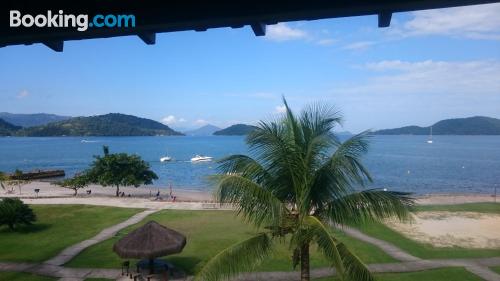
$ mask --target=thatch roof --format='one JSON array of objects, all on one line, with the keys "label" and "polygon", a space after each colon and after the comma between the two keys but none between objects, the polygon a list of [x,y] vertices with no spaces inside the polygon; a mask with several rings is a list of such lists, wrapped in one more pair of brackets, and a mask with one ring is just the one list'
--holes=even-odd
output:
[{"label": "thatch roof", "polygon": [[146,258],[150,259],[177,253],[181,252],[186,243],[186,237],[174,230],[168,228],[154,221],[150,221],[143,226],[133,231],[122,238],[113,246],[113,251],[123,258]]}]

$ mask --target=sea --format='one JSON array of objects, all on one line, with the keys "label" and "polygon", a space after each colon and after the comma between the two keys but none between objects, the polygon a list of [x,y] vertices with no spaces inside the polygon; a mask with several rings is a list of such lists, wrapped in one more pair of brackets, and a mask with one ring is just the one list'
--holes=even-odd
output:
[{"label": "sea", "polygon": [[[217,162],[190,163],[190,159],[197,154],[211,156],[217,159],[233,154],[248,154],[248,149],[243,136],[175,136],[159,137],[0,137],[0,171],[9,172],[19,169],[24,171],[62,169],[66,171],[67,176],[83,171],[92,163],[94,156],[102,154],[102,146],[109,146],[111,153],[122,152],[140,155],[160,177],[153,185],[166,188],[171,185],[178,189],[209,192],[213,188],[207,178],[217,172]],[[464,193],[493,194],[496,187],[500,194],[500,136],[434,136],[432,145],[427,143],[427,136],[408,136],[374,136],[370,138],[370,149],[362,160],[372,175],[374,181],[366,188],[383,188],[414,193],[419,195],[441,193]],[[167,155],[174,159],[170,162],[160,162],[160,158]]]}]

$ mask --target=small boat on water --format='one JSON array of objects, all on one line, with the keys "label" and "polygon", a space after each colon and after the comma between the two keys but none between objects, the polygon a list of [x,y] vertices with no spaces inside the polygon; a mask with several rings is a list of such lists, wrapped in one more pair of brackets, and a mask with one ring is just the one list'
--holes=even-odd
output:
[{"label": "small boat on water", "polygon": [[160,160],[162,162],[168,162],[172,160],[172,157],[168,156],[163,156],[165,157],[161,157]]},{"label": "small boat on water", "polygon": [[191,162],[203,162],[212,161],[213,157],[206,156],[200,155],[196,155],[195,157],[191,158]]},{"label": "small boat on water", "polygon": [[430,127],[430,135],[428,140],[427,141],[428,144],[432,144],[433,143],[432,136],[432,127]]}]

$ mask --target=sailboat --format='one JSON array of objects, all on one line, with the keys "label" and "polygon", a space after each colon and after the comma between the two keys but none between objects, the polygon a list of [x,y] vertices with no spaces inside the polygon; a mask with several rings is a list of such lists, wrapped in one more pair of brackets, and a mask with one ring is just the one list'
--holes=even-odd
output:
[{"label": "sailboat", "polygon": [[430,135],[428,141],[427,139],[427,143],[432,144],[433,143],[432,136],[432,125],[430,128]]}]

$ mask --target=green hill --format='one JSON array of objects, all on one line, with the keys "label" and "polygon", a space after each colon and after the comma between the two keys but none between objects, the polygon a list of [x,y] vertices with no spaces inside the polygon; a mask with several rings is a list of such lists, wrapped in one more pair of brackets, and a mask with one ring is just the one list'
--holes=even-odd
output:
[{"label": "green hill", "polygon": [[257,128],[257,127],[251,125],[241,124],[236,124],[231,126],[213,133],[215,135],[224,135],[228,136],[245,135]]},{"label": "green hill", "polygon": [[141,118],[134,116],[115,113],[88,117],[77,117],[62,121],[55,122],[40,126],[26,128],[19,131],[16,135],[23,136],[41,136],[45,137],[50,136],[136,136],[175,135],[183,135],[161,123],[149,119]]},{"label": "green hill", "polygon": [[4,112],[0,112],[0,118],[12,124],[23,127],[28,127],[39,126],[54,122],[66,120],[72,118],[67,116],[62,116],[51,114],[42,113],[28,114],[17,114]]},{"label": "green hill", "polygon": [[0,136],[10,136],[14,134],[16,134],[14,133],[22,128],[20,126],[16,126],[10,123],[9,123],[2,119],[0,119]]},{"label": "green hill", "polygon": [[477,116],[476,117],[449,119],[440,121],[429,127],[409,126],[398,128],[381,130],[374,132],[374,134],[383,135],[428,135],[430,132],[430,127],[432,127],[433,133],[435,135],[500,135],[500,119],[498,119],[487,117]]}]

